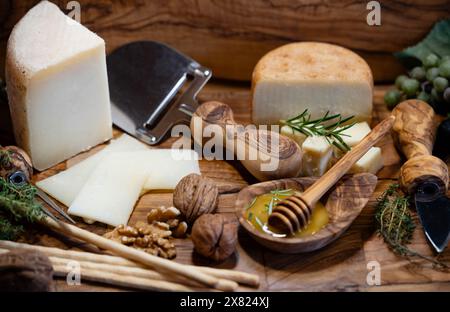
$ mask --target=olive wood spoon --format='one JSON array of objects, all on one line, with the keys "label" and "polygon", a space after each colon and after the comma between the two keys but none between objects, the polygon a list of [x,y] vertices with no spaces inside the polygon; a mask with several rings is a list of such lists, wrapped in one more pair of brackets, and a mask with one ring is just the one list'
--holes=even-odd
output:
[{"label": "olive wood spoon", "polygon": [[414,194],[417,188],[421,183],[426,181],[435,183],[444,194],[447,190],[449,181],[448,165],[440,159],[431,155],[435,138],[437,128],[437,124],[433,108],[423,101],[417,100],[407,100],[397,105],[393,111],[393,114],[396,118],[393,128],[395,134],[394,139],[397,145],[408,160],[403,165],[400,170],[400,185],[408,194]]},{"label": "olive wood spoon", "polygon": [[[258,129],[255,127],[244,127],[236,123],[231,108],[226,104],[216,101],[212,101],[204,103],[197,108],[191,120],[191,129],[195,142],[203,147],[203,133],[206,126],[218,126],[223,138],[222,142],[228,150],[227,155],[232,154],[238,158],[246,169],[254,176],[261,181],[293,177],[297,177],[300,172],[302,163],[302,150],[294,141],[289,138],[272,131]],[[231,149],[227,142],[234,142]],[[238,146],[244,147],[240,152]],[[211,127],[207,130],[211,131],[214,127]],[[251,155],[257,156],[251,159]],[[268,164],[276,164],[272,167]]]},{"label": "olive wood spoon", "polygon": [[305,227],[309,222],[313,211],[316,204],[327,191],[372,147],[391,130],[394,123],[395,117],[391,116],[381,122],[358,144],[347,153],[328,171],[310,187],[306,191],[302,193],[297,192],[293,195],[279,202],[273,209],[273,211],[268,220],[269,224],[284,234],[293,234]]}]

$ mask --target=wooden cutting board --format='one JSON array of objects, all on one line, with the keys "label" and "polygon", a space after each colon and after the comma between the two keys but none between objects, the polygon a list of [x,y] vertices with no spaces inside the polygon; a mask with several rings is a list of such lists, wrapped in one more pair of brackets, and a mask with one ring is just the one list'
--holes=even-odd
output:
[{"label": "wooden cutting board", "polygon": [[[188,264],[207,265],[223,268],[235,269],[257,274],[262,278],[259,290],[278,291],[380,291],[393,290],[397,291],[418,290],[450,290],[450,272],[435,271],[430,264],[419,260],[410,261],[393,254],[375,233],[374,214],[376,200],[390,183],[396,182],[401,164],[401,159],[395,148],[391,137],[387,137],[378,144],[382,149],[385,166],[378,174],[379,182],[375,192],[368,204],[346,233],[334,243],[316,252],[296,255],[281,255],[261,247],[242,231],[239,232],[239,244],[237,254],[221,264],[215,264],[195,254],[190,238],[176,240],[177,254],[175,261]],[[209,83],[199,96],[200,101],[215,100],[223,101],[232,107],[237,121],[244,124],[250,123],[250,86],[246,84],[229,84]],[[258,182],[237,162],[215,161],[200,160],[201,173],[219,183],[250,184]],[[36,244],[66,248],[77,248],[89,250],[89,246],[84,245],[43,229],[34,229],[27,234],[26,241]],[[153,207],[173,205],[171,192],[161,193],[153,192],[142,197],[137,204],[130,220],[130,225],[139,220],[145,220],[147,212]],[[387,87],[375,87],[373,122],[372,126],[389,114],[383,102],[383,95]],[[79,286],[67,286],[65,280],[57,280],[57,291],[95,291],[116,289],[86,282]],[[420,225],[416,231],[410,248],[432,256],[432,251],[427,243]],[[380,264],[381,274],[381,286],[371,286],[367,284],[368,263],[375,260]],[[46,171],[35,175],[34,180],[37,181],[61,171],[86,157],[86,153]],[[234,214],[234,205],[236,194],[220,195],[218,213]],[[101,235],[108,229],[104,226],[84,224],[81,220],[77,220],[79,226]],[[450,261],[450,249],[441,255],[441,260]],[[167,149],[174,140],[170,139],[160,146]],[[117,130],[115,134],[119,135],[121,131]]]}]

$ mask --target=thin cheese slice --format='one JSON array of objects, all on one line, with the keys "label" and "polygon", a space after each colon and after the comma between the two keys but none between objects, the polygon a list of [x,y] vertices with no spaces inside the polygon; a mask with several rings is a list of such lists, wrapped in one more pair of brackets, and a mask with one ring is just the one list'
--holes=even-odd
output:
[{"label": "thin cheese slice", "polygon": [[62,203],[67,206],[71,205],[93,171],[106,155],[115,152],[147,150],[148,146],[125,134],[123,134],[120,138],[110,141],[112,142],[99,152],[62,172],[36,183],[36,186]]},{"label": "thin cheese slice", "polygon": [[114,153],[106,156],[93,172],[68,210],[70,214],[81,217],[86,219],[98,221],[112,226],[116,226],[127,223],[142,189],[144,184],[148,177],[148,172],[142,168],[141,164],[133,160],[133,153]]},{"label": "thin cheese slice", "polygon": [[115,226],[122,224],[126,224],[140,193],[144,190],[168,188],[173,189],[182,177],[191,173],[199,173],[197,154],[191,150],[151,149],[146,151],[124,152],[117,152],[106,155],[90,176],[70,207],[68,212],[73,215]]},{"label": "thin cheese slice", "polygon": [[[100,151],[70,168],[55,175],[36,183],[35,185],[51,196],[67,206],[71,206],[74,201],[98,165],[102,163],[107,156],[119,152],[132,152],[133,157],[130,161],[140,166],[142,170],[146,172],[147,178],[140,191],[141,194],[152,190],[172,190],[183,177],[189,174],[194,173],[200,174],[200,170],[198,162],[198,156],[196,152],[192,150],[156,149],[151,149],[146,145],[135,139],[125,134],[119,138],[110,142],[110,144]],[[128,165],[121,169],[126,170]]]},{"label": "thin cheese slice", "polygon": [[67,16],[54,3],[42,1],[29,11],[17,24],[12,31],[8,42],[5,69],[9,103],[16,141],[32,158],[33,166],[39,170],[44,170],[79,153],[108,140],[112,137],[112,125],[104,40],[97,35]]}]

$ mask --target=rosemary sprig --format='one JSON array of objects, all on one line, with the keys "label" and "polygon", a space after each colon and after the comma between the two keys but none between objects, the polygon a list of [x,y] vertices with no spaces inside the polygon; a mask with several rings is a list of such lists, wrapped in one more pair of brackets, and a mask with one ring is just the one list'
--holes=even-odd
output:
[{"label": "rosemary sprig", "polygon": [[[311,116],[306,109],[299,115],[287,120],[281,120],[280,122],[302,133],[307,136],[313,136],[313,135],[325,137],[328,142],[344,152],[350,151],[350,148],[341,137],[346,136],[343,132],[352,127],[355,123],[352,123],[344,126],[340,126],[354,118],[354,115],[343,119],[340,114],[330,115],[328,112],[321,118],[311,120]],[[324,124],[327,122],[333,122],[330,124]]]},{"label": "rosemary sprig", "polygon": [[418,257],[428,261],[434,265],[441,269],[449,269],[450,267],[446,264],[434,258],[427,256],[421,254],[408,248],[407,245],[411,242],[412,236],[416,226],[409,208],[409,198],[401,193],[398,184],[392,184],[381,196],[378,200],[375,216],[378,226],[378,232],[383,238],[390,248],[392,250],[399,255],[407,257]]}]

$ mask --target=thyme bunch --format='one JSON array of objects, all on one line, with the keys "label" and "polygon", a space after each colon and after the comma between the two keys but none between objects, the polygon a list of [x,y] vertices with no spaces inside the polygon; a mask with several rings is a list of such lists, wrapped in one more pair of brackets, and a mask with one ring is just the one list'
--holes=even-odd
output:
[{"label": "thyme bunch", "polygon": [[17,186],[0,177],[0,238],[5,239],[14,239],[23,232],[23,223],[34,223],[40,221],[43,216],[42,207],[40,203],[36,199],[36,189],[31,185]]},{"label": "thyme bunch", "polygon": [[11,162],[12,162],[11,153],[9,150],[1,149],[0,147],[0,168],[5,168],[9,167]]},{"label": "thyme bunch", "polygon": [[416,225],[409,208],[409,197],[405,196],[400,190],[398,184],[392,184],[380,197],[377,204],[375,216],[378,227],[377,232],[381,235],[392,251],[399,255],[407,257],[416,257],[421,258],[430,262],[437,267],[441,269],[449,269],[450,267],[446,264],[432,257],[426,256],[410,249],[407,246],[411,241]]},{"label": "thyme bunch", "polygon": [[[355,123],[352,123],[341,127],[341,125],[351,120],[355,116],[351,116],[343,119],[340,114],[330,115],[328,112],[321,118],[311,120],[311,116],[306,109],[299,115],[287,120],[281,120],[280,122],[302,133],[307,136],[313,136],[313,135],[325,137],[329,144],[332,144],[345,153],[350,150],[350,148],[341,137],[348,136],[342,132],[352,127]],[[333,122],[330,124],[327,122]]]}]

